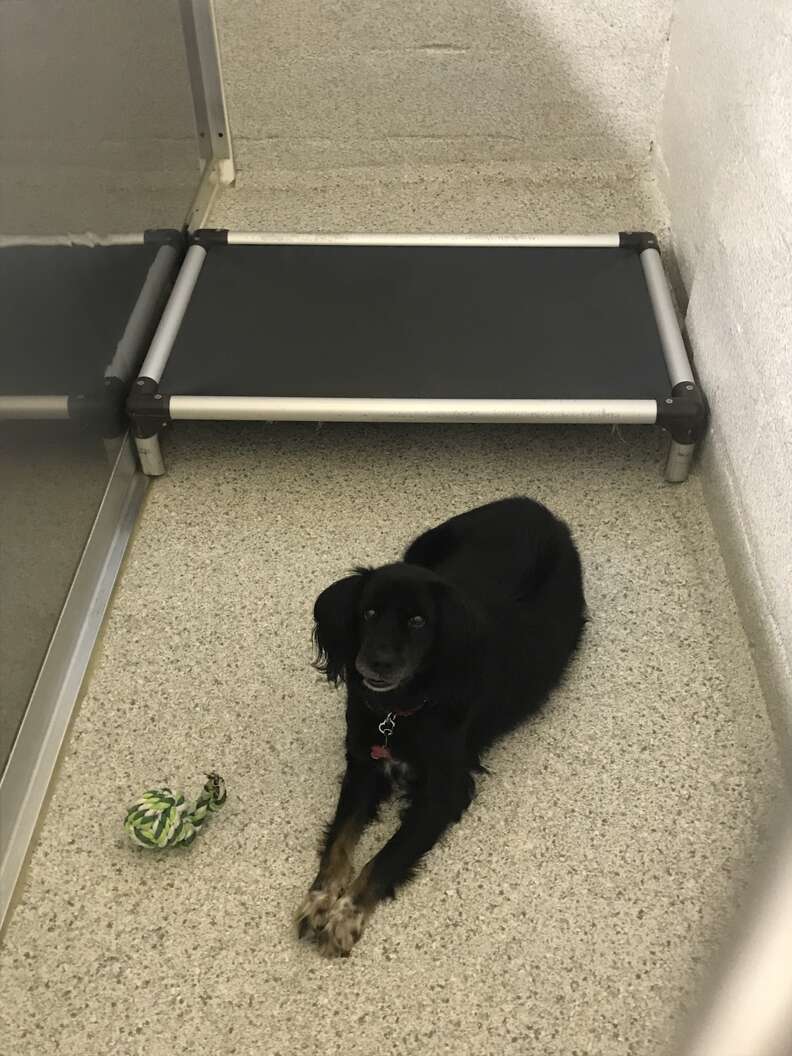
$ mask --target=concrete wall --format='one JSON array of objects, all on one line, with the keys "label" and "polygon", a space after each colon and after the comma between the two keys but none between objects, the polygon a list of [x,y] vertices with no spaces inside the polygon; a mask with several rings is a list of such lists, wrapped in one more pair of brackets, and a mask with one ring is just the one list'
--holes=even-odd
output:
[{"label": "concrete wall", "polygon": [[296,169],[410,163],[474,162],[478,160],[525,160],[558,165],[646,160],[654,133],[661,95],[671,0],[577,0],[567,3],[539,0],[292,0],[216,0],[230,115],[241,170],[262,166]]},{"label": "concrete wall", "polygon": [[[768,684],[792,686],[792,170],[792,5],[772,0],[677,0],[672,32],[669,72],[659,140],[659,165],[670,208],[675,251],[688,300],[686,322],[697,367],[712,403],[712,427],[704,463],[714,517],[722,522],[751,633]],[[783,722],[792,730],[792,708],[787,697]]]}]

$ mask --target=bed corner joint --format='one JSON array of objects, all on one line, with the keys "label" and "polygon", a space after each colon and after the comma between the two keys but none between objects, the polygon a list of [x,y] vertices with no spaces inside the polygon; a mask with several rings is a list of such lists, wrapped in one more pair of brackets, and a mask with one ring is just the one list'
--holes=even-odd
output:
[{"label": "bed corner joint", "polygon": [[141,376],[136,381],[128,398],[126,407],[142,469],[145,474],[151,476],[158,476],[164,474],[164,466],[160,446],[160,435],[170,422],[170,397],[159,392],[159,383],[152,378]]},{"label": "bed corner joint", "polygon": [[673,387],[671,396],[658,401],[657,424],[669,433],[671,440],[665,473],[666,480],[670,482],[682,482],[687,479],[696,445],[703,435],[706,428],[708,415],[706,403],[700,389],[694,381],[681,381]]}]

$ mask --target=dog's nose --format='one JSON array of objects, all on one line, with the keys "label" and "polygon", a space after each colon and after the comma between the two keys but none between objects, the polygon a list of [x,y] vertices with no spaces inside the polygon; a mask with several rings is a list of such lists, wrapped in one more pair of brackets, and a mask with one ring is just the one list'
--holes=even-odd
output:
[{"label": "dog's nose", "polygon": [[387,680],[394,674],[394,668],[392,664],[373,663],[368,665],[368,674],[373,677],[380,680]]},{"label": "dog's nose", "polygon": [[387,673],[394,667],[396,656],[394,651],[387,647],[379,647],[374,649],[369,658],[372,666],[379,673],[383,674]]},{"label": "dog's nose", "polygon": [[386,679],[392,674],[395,668],[396,654],[386,647],[371,649],[366,655],[359,658],[356,666],[364,676]]}]

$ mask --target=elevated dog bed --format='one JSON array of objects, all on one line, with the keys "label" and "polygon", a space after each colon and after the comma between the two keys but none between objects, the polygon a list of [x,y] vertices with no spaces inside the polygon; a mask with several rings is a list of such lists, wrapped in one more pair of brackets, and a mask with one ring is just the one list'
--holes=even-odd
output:
[{"label": "elevated dog bed", "polygon": [[672,434],[666,478],[684,480],[705,419],[704,403],[692,373],[671,301],[656,241],[648,234],[504,237],[268,235],[208,230],[196,232],[128,404],[143,468],[149,475],[164,472],[158,434],[174,420],[292,420],[660,424]]}]

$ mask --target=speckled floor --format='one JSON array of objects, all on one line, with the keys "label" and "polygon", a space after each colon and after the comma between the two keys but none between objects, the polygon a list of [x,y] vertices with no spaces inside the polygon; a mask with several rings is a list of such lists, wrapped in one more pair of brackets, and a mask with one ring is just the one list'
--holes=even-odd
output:
[{"label": "speckled floor", "polygon": [[[150,492],[3,951],[2,1051],[18,1053],[141,1056],[218,1054],[534,1053],[582,1056],[662,1053],[680,1004],[687,1002],[743,882],[777,776],[770,730],[696,480],[675,488],[661,482],[658,439],[651,431],[496,427],[248,425],[178,426],[167,449],[169,472]],[[310,668],[310,611],[316,592],[355,562],[390,560],[415,532],[471,505],[518,491],[537,496],[570,521],[583,552],[592,618],[584,650],[544,714],[493,751],[475,804],[397,901],[379,910],[349,961],[327,962],[293,936],[290,917],[313,873],[316,835],[332,808],[341,764],[342,702]],[[135,793],[164,778],[197,791],[202,770],[214,766],[228,778],[229,804],[191,849],[161,856],[132,848],[120,832],[122,809]],[[390,817],[372,834],[360,859],[394,822]]]},{"label": "speckled floor", "polygon": [[239,231],[377,232],[546,233],[596,233],[647,228],[663,236],[668,220],[662,197],[649,171],[629,165],[562,165],[497,161],[462,164],[394,164],[371,167],[360,165],[334,169],[275,169],[262,165],[244,142],[238,151],[239,170],[236,189],[219,199],[212,215],[212,225]]}]

